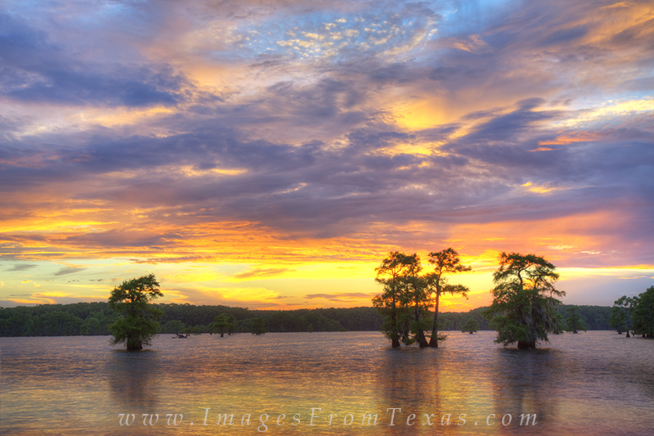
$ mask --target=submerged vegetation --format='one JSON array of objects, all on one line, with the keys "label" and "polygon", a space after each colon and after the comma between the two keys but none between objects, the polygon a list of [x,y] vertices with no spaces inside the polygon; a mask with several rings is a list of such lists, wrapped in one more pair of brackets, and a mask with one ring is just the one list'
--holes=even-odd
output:
[{"label": "submerged vegetation", "polygon": [[474,318],[469,318],[464,325],[461,330],[463,333],[468,332],[471,334],[478,331],[479,329],[479,322]]},{"label": "submerged vegetation", "polygon": [[580,331],[587,331],[587,330],[578,312],[578,308],[571,308],[568,313],[569,313],[568,317],[566,320],[566,331],[576,334]]},{"label": "submerged vegetation", "polygon": [[[399,347],[401,342],[407,345],[418,343],[420,347],[438,347],[438,341],[445,338],[438,335],[439,321],[439,300],[444,293],[459,294],[467,298],[468,287],[460,285],[450,285],[444,275],[471,270],[471,268],[461,265],[457,252],[449,248],[438,252],[431,252],[429,262],[434,265],[434,271],[424,273],[418,254],[408,255],[401,252],[391,252],[375,270],[377,274],[376,281],[383,286],[383,292],[372,299],[373,305],[384,318],[381,330],[391,341],[392,347]],[[434,307],[433,320],[429,311],[433,300]],[[427,342],[427,332],[429,332],[429,342]]]},{"label": "submerged vegetation", "polygon": [[560,305],[561,301],[555,298],[565,296],[565,292],[557,290],[553,283],[560,277],[554,270],[555,266],[541,257],[533,254],[523,255],[516,253],[500,253],[500,266],[493,276],[493,280],[496,285],[492,291],[494,299],[491,307],[487,309],[486,314],[498,332],[497,342],[506,345],[516,343],[519,349],[535,348],[538,340],[548,341],[547,333],[560,330],[558,323],[559,317],[555,316],[555,306]]},{"label": "submerged vegetation", "polygon": [[236,318],[232,315],[228,315],[224,313],[219,314],[221,315],[216,316],[213,324],[211,324],[211,328],[213,332],[220,333],[221,337],[224,337],[224,333],[226,330],[229,335],[233,334],[236,324]]},{"label": "submerged vegetation", "polygon": [[[154,276],[146,276],[126,282],[114,290],[109,302],[54,304],[0,308],[0,336],[35,336],[114,335],[113,340],[118,343],[124,342],[135,349],[148,343],[152,336],[163,333],[185,334],[212,333],[279,332],[382,331],[392,340],[396,339],[394,345],[418,343],[423,346],[437,346],[437,339],[444,339],[443,331],[463,331],[467,332],[492,329],[491,322],[486,316],[489,308],[479,308],[464,312],[439,312],[440,298],[444,293],[465,296],[468,291],[464,286],[449,284],[447,275],[467,271],[469,267],[461,265],[457,253],[451,248],[431,254],[429,261],[434,269],[424,272],[418,256],[396,252],[390,253],[378,269],[377,281],[384,286],[383,293],[373,299],[374,307],[279,310],[255,310],[249,308],[168,303],[157,303],[153,300],[162,295]],[[571,307],[587,330],[607,330],[611,327],[621,332],[629,332],[654,337],[654,286],[650,288],[638,297],[618,299],[614,307],[556,305],[552,308],[550,324],[554,333],[562,333],[567,327],[564,315],[573,328],[575,316],[570,319]],[[516,292],[517,298],[529,294]],[[131,291],[135,305],[131,306]],[[144,293],[137,298],[137,290]],[[130,314],[138,315],[130,320]],[[533,306],[528,306],[531,315]]]},{"label": "submerged vegetation", "polygon": [[637,303],[633,313],[634,331],[636,334],[640,334],[648,338],[654,338],[654,286],[650,286],[644,293],[639,294]]},{"label": "submerged vegetation", "polygon": [[[469,290],[466,286],[450,284],[445,276],[448,274],[452,274],[460,272],[470,272],[472,268],[461,264],[458,253],[453,248],[448,248],[439,252],[433,252],[429,253],[429,261],[434,267],[434,272],[428,275],[428,282],[433,289],[434,297],[434,316],[429,347],[438,348],[439,308],[440,297],[448,292],[451,295],[459,294],[467,299],[467,294]],[[477,321],[477,330],[480,324]],[[473,317],[468,320],[474,320]]]},{"label": "submerged vegetation", "polygon": [[154,273],[124,282],[113,290],[109,299],[109,307],[121,316],[108,327],[113,336],[112,344],[125,343],[128,351],[142,350],[144,344],[149,346],[151,340],[157,333],[159,329],[158,319],[162,316],[163,312],[158,308],[149,304],[153,300],[164,295],[159,291],[159,284],[155,278]]},{"label": "submerged vegetation", "polygon": [[611,327],[617,330],[620,335],[625,330],[627,339],[630,335],[641,335],[648,338],[654,338],[654,286],[651,286],[644,292],[635,297],[630,297],[624,296],[615,301],[613,306],[610,311],[610,323]]},{"label": "submerged vegetation", "polygon": [[629,297],[623,296],[614,302],[614,305],[611,309],[611,317],[610,319],[611,327],[617,329],[619,333],[626,331],[626,337],[629,338],[632,324],[632,315],[637,303],[637,297]]},{"label": "submerged vegetation", "polygon": [[[399,347],[401,342],[407,345],[417,342],[421,348],[428,346],[438,347],[439,311],[439,297],[446,293],[453,295],[458,294],[467,298],[468,287],[449,284],[443,275],[471,271],[470,267],[462,265],[456,251],[450,247],[439,252],[430,252],[430,262],[436,269],[432,272],[424,273],[417,254],[410,255],[400,252],[391,252],[376,270],[377,276],[376,281],[383,286],[383,292],[373,299],[373,304],[384,318],[381,330],[391,341],[392,348]],[[518,349],[535,348],[538,340],[548,341],[547,332],[562,332],[562,316],[556,309],[562,302],[554,297],[565,297],[565,292],[557,290],[553,284],[559,277],[553,265],[540,256],[502,253],[499,258],[500,266],[493,276],[495,287],[492,292],[494,299],[492,305],[484,311],[484,315],[498,332],[497,342],[506,345],[517,343]],[[471,317],[461,331],[472,332],[479,330],[479,322]],[[428,318],[428,308],[433,297],[434,304],[433,321]],[[582,321],[574,317],[572,321],[576,330]],[[426,339],[426,331],[430,331],[430,343]]]},{"label": "submerged vegetation", "polygon": [[[252,334],[257,335],[262,335],[266,333],[265,319],[261,318],[255,318],[252,323]],[[307,328],[308,331],[311,332],[313,331],[313,327],[310,323]]]}]

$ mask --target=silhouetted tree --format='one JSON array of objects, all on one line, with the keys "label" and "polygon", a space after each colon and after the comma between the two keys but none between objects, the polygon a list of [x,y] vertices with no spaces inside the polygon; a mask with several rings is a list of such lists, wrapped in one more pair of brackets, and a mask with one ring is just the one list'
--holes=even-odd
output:
[{"label": "silhouetted tree", "polygon": [[493,276],[495,287],[492,291],[494,300],[490,308],[486,309],[486,316],[492,319],[492,325],[498,330],[498,337],[495,342],[506,345],[517,342],[519,349],[535,348],[538,340],[547,340],[547,332],[556,328],[556,320],[554,316],[554,306],[562,303],[553,296],[564,296],[566,292],[556,290],[553,284],[560,276],[554,272],[555,266],[542,257],[531,254],[527,255],[522,255],[518,253],[500,253],[500,266]]},{"label": "silhouetted tree", "polygon": [[406,266],[404,262],[405,254],[398,252],[391,252],[382,262],[380,266],[375,269],[377,275],[375,280],[379,283],[383,285],[383,292],[372,299],[373,305],[384,318],[381,330],[391,341],[393,348],[400,347],[400,337],[402,333],[404,321],[407,316],[406,298],[404,296],[406,283],[402,279],[405,273]]},{"label": "silhouetted tree", "polygon": [[587,331],[579,313],[577,308],[570,308],[568,318],[567,316],[566,323],[567,327],[566,331],[571,332],[576,334],[579,330]]},{"label": "silhouetted tree", "polygon": [[434,265],[435,271],[428,275],[427,279],[430,291],[434,292],[434,317],[429,347],[438,348],[439,305],[440,298],[444,293],[456,294],[460,294],[467,299],[468,288],[462,285],[455,285],[449,284],[444,274],[453,274],[459,272],[471,271],[471,267],[462,265],[457,252],[453,248],[448,248],[441,251],[429,253],[429,262]]},{"label": "silhouetted tree", "polygon": [[564,332],[566,328],[566,323],[560,311],[561,310],[554,310],[553,313],[553,320],[551,332],[558,335],[559,334],[564,333]]},{"label": "silhouetted tree", "polygon": [[216,316],[214,321],[211,325],[212,330],[215,332],[220,332],[220,336],[224,338],[224,331],[228,328],[229,324],[228,316],[224,313],[223,313],[218,316]]},{"label": "silhouetted tree", "polygon": [[462,329],[462,332],[468,332],[471,334],[478,331],[479,329],[479,322],[474,318],[468,318]]},{"label": "silhouetted tree", "polygon": [[633,318],[634,330],[637,334],[641,334],[649,338],[654,338],[654,286],[648,288],[645,292],[640,294],[635,308],[633,312]]},{"label": "silhouetted tree", "polygon": [[256,318],[253,320],[252,327],[252,334],[257,335],[261,335],[266,333],[266,328],[264,319],[262,317],[260,318]]},{"label": "silhouetted tree", "polygon": [[113,290],[109,299],[110,308],[123,315],[109,327],[113,335],[112,344],[125,343],[127,350],[142,350],[143,344],[150,345],[152,339],[157,333],[159,326],[158,320],[164,312],[148,303],[163,295],[159,290],[159,285],[153,273],[136,279],[125,281]]},{"label": "silhouetted tree", "polygon": [[405,283],[402,299],[406,306],[412,306],[413,319],[410,323],[410,331],[415,335],[407,343],[417,342],[421,348],[427,347],[428,343],[425,336],[425,332],[429,327],[429,319],[424,315],[428,310],[427,278],[421,275],[422,268],[419,256],[415,254],[409,256],[405,255],[402,260],[404,267],[404,274],[401,280]]},{"label": "silhouetted tree", "polygon": [[173,333],[178,334],[183,332],[187,329],[187,325],[181,321],[177,320],[173,320],[166,322],[163,326],[161,330],[165,333]]},{"label": "silhouetted tree", "polygon": [[429,303],[428,292],[429,287],[427,277],[421,274],[422,268],[418,254],[409,255],[399,252],[391,252],[388,256],[376,270],[377,274],[376,281],[384,286],[383,293],[373,298],[373,304],[380,314],[384,316],[384,321],[381,327],[382,332],[391,340],[393,347],[400,347],[400,341],[407,345],[417,342],[421,348],[428,346],[425,331],[431,330],[431,322],[428,316],[428,307]]},{"label": "silhouetted tree", "polygon": [[227,315],[227,329],[228,335],[231,335],[235,330],[237,320],[236,320],[235,316],[231,315]]},{"label": "silhouetted tree", "polygon": [[622,334],[622,331],[626,329],[626,316],[623,308],[617,306],[613,306],[610,310],[609,324],[611,328],[615,328],[618,334]]},{"label": "silhouetted tree", "polygon": [[638,297],[629,297],[623,296],[614,302],[615,307],[621,308],[619,309],[623,311],[625,321],[626,329],[626,337],[629,338],[632,324],[632,315],[636,306],[638,302]]}]

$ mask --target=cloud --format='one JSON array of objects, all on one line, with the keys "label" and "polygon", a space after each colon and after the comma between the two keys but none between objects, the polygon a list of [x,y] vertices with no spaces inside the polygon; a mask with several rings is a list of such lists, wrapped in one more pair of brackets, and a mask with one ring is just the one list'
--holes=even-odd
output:
[{"label": "cloud", "polygon": [[170,69],[164,66],[153,69],[150,65],[133,66],[115,64],[110,66],[93,64],[70,56],[69,52],[63,48],[48,42],[48,36],[45,31],[35,29],[5,13],[0,15],[0,44],[3,48],[0,58],[5,62],[4,78],[0,83],[0,95],[22,102],[43,103],[70,105],[101,104],[134,107],[157,105],[176,105],[180,100],[179,91],[186,82],[183,77],[175,76]]},{"label": "cloud", "polygon": [[308,294],[303,297],[309,299],[325,299],[329,301],[342,302],[347,302],[355,300],[365,299],[369,299],[375,294],[363,293],[320,293],[316,294]]},{"label": "cloud", "polygon": [[35,306],[40,304],[44,304],[44,302],[42,301],[35,301],[15,300],[17,301],[11,300],[6,300],[2,299],[4,300],[0,300],[0,307],[7,307],[28,306]]},{"label": "cloud", "polygon": [[53,275],[56,276],[61,276],[76,273],[84,270],[88,268],[74,267],[65,267],[63,268],[62,268]]},{"label": "cloud", "polygon": [[248,270],[238,274],[234,275],[234,278],[241,279],[255,279],[280,275],[286,272],[292,272],[297,270],[286,268],[253,268],[255,269]]},{"label": "cloud", "polygon": [[[469,246],[477,254],[501,248],[547,249],[571,264],[640,263],[652,256],[647,247],[653,236],[654,164],[651,85],[652,57],[650,5],[635,3],[605,10],[603,2],[569,2],[564,9],[550,2],[443,3],[430,5],[389,2],[370,4],[337,1],[307,6],[287,2],[211,4],[190,2],[188,7],[123,4],[119,11],[93,10],[88,6],[26,10],[16,1],[0,17],[0,108],[0,223],[0,257],[25,263],[36,259],[117,258],[138,264],[215,263],[239,264],[235,279],[271,278],[294,270],[271,266],[270,261],[368,260],[395,247],[423,247],[449,243]],[[340,299],[361,297],[354,295],[308,294]],[[18,264],[8,271],[27,270],[31,264]],[[64,268],[54,275],[70,274],[81,269]]]},{"label": "cloud", "polygon": [[11,268],[7,270],[9,272],[22,271],[34,268],[38,266],[37,264],[16,264]]},{"label": "cloud", "polygon": [[584,26],[577,26],[571,28],[559,30],[553,32],[541,41],[542,45],[546,46],[558,44],[569,44],[574,41],[584,36],[588,33],[588,29]]},{"label": "cloud", "polygon": [[76,246],[96,246],[100,245],[104,246],[125,247],[150,247],[154,246],[158,247],[168,245],[172,242],[168,238],[176,238],[180,236],[174,234],[166,235],[161,235],[146,231],[130,230],[127,229],[123,230],[110,230],[105,232],[89,233],[77,236],[71,236],[64,239],[66,243]]},{"label": "cloud", "polygon": [[172,297],[170,301],[178,303],[182,303],[192,301],[200,305],[223,305],[235,307],[242,307],[263,309],[264,308],[273,308],[280,305],[274,302],[277,298],[278,294],[272,291],[262,288],[174,288],[164,291],[165,297]]}]

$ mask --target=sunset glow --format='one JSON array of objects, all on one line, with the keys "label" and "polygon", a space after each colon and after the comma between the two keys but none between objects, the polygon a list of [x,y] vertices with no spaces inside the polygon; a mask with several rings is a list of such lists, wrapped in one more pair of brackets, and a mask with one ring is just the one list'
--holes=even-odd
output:
[{"label": "sunset glow", "polygon": [[444,298],[440,310],[463,311],[491,303],[492,276],[500,251],[540,254],[557,266],[568,304],[609,305],[621,295],[637,295],[654,283],[654,5],[650,2],[577,1],[562,3],[503,0],[426,2],[188,2],[7,2],[0,14],[0,306],[105,301],[116,284],[147,273],[157,274],[165,301],[276,309],[371,306],[371,297],[380,291],[374,270],[389,251],[419,252],[426,269],[428,253],[452,246],[474,270],[452,279],[471,287],[469,298]]}]

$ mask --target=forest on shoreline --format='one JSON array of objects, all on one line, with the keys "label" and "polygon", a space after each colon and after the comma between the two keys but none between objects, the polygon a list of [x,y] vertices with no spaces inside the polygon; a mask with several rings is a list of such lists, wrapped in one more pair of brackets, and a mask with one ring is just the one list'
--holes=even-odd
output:
[{"label": "forest on shoreline", "polygon": [[[236,318],[234,332],[252,332],[254,320],[263,318],[266,332],[379,331],[384,320],[374,307],[279,310],[258,310],[238,307],[164,303],[152,305],[164,311],[160,321],[159,333],[212,333],[211,325],[217,316],[224,314]],[[39,336],[110,335],[109,326],[120,316],[112,310],[107,302],[80,302],[66,305],[54,304],[5,308],[0,307],[0,337]],[[556,308],[565,318],[570,308],[578,308],[578,312],[588,330],[609,330],[610,307],[562,305]],[[445,312],[440,314],[439,327],[441,331],[459,331],[470,318],[476,319],[481,330],[492,330],[487,319],[481,313],[487,308],[481,307],[465,312]]]}]

